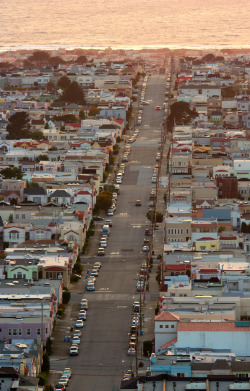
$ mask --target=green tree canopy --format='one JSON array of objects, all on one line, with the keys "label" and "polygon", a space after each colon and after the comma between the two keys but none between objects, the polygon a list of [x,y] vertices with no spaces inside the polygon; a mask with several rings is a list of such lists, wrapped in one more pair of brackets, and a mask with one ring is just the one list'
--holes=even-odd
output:
[{"label": "green tree canopy", "polygon": [[23,175],[21,169],[17,168],[13,166],[14,167],[9,167],[2,170],[1,171],[1,175],[6,179],[22,179]]},{"label": "green tree canopy", "polygon": [[95,207],[98,211],[98,209],[105,210],[105,211],[109,209],[107,208],[110,208],[112,204],[112,193],[107,191],[104,191],[96,197],[96,205]]},{"label": "green tree canopy", "polygon": [[44,51],[35,51],[32,55],[28,57],[28,61],[29,61],[37,65],[44,65],[48,63],[49,62],[50,54],[48,52]]},{"label": "green tree canopy", "polygon": [[83,110],[79,110],[79,118],[80,120],[84,120],[85,118],[85,114]]},{"label": "green tree canopy", "polygon": [[88,112],[88,116],[90,117],[94,117],[98,114],[100,113],[100,109],[98,108],[94,105],[92,106],[91,107]]},{"label": "green tree canopy", "polygon": [[172,129],[174,125],[175,124],[179,125],[183,124],[187,124],[191,122],[192,120],[198,116],[198,114],[195,110],[191,110],[189,105],[187,102],[179,101],[181,102],[176,102],[171,105],[170,108],[170,114],[168,117],[168,124]]},{"label": "green tree canopy", "polygon": [[48,63],[53,66],[57,66],[56,67],[60,64],[65,64],[65,62],[61,57],[57,56],[52,56],[54,57],[50,57],[48,60]]},{"label": "green tree canopy", "polygon": [[38,140],[36,141],[42,140],[46,140],[46,138],[43,134],[43,132],[39,130],[34,130],[36,131],[31,132],[30,137],[34,140]]},{"label": "green tree canopy", "polygon": [[64,90],[68,88],[71,84],[71,80],[66,76],[62,76],[58,81],[57,83],[57,87]]},{"label": "green tree canopy", "polygon": [[49,81],[47,84],[47,91],[51,92],[51,91],[55,90],[55,85],[53,81]]},{"label": "green tree canopy", "polygon": [[77,63],[75,64],[81,65],[87,63],[87,59],[86,56],[82,55],[78,57],[75,62]]},{"label": "green tree canopy", "polygon": [[7,126],[7,130],[9,134],[8,133],[7,139],[11,139],[11,140],[15,139],[28,138],[30,137],[30,122],[28,114],[24,111],[23,111],[13,114],[9,119],[9,123]]},{"label": "green tree canopy", "polygon": [[41,155],[37,156],[35,160],[38,162],[43,161],[48,161],[49,160],[47,154],[39,154]]},{"label": "green tree canopy", "polygon": [[79,84],[77,82],[73,81],[68,88],[65,89],[62,95],[62,100],[68,103],[84,104],[85,103],[83,91]]}]

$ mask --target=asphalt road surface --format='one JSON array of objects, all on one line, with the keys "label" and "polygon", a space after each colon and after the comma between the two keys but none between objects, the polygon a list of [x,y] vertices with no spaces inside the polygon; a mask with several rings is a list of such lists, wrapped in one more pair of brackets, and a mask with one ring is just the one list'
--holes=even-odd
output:
[{"label": "asphalt road surface", "polygon": [[[132,144],[132,150],[126,168],[123,182],[120,186],[116,212],[112,218],[113,223],[105,256],[91,259],[91,263],[98,260],[102,261],[102,267],[96,282],[96,292],[86,292],[85,296],[89,301],[89,309],[87,315],[87,320],[82,334],[78,357],[70,357],[64,365],[72,368],[73,374],[67,389],[74,391],[117,391],[124,373],[126,369],[131,368],[131,358],[127,356],[129,338],[128,334],[131,322],[133,301],[139,297],[136,291],[136,283],[141,262],[145,256],[142,250],[145,227],[149,225],[146,218],[150,191],[154,186],[151,181],[159,139],[161,134],[161,126],[164,110],[155,110],[156,105],[162,106],[164,101],[165,85],[165,75],[152,75],[148,80],[145,99],[150,101],[149,105],[144,105],[143,119],[142,123],[138,128],[140,132],[136,142]],[[142,202],[142,207],[136,207],[135,202],[139,198]],[[79,301],[81,296],[71,298]]]}]

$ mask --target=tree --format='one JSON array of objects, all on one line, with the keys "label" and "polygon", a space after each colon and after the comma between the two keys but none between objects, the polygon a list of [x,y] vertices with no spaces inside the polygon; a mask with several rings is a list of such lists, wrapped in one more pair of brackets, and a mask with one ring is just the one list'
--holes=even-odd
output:
[{"label": "tree", "polygon": [[48,161],[49,160],[47,155],[45,154],[41,154],[37,156],[35,160],[38,162],[43,161]]},{"label": "tree", "polygon": [[85,114],[83,110],[79,110],[79,118],[80,120],[84,120],[85,118]]},{"label": "tree", "polygon": [[65,89],[62,95],[62,100],[68,103],[84,104],[85,103],[83,91],[79,84],[77,82],[73,81],[69,87]]},{"label": "tree", "polygon": [[63,290],[63,297],[62,295],[63,304],[68,304],[70,300],[71,296],[71,293],[70,292],[65,290],[64,292]]},{"label": "tree", "polygon": [[47,91],[51,92],[51,91],[55,90],[55,85],[53,81],[49,81],[47,84]]},{"label": "tree", "polygon": [[83,264],[82,266],[81,262],[77,262],[74,264],[73,271],[72,269],[73,273],[80,275],[81,275],[81,274],[83,270]]},{"label": "tree", "polygon": [[50,370],[50,362],[49,357],[47,353],[44,353],[43,356],[43,362],[41,367],[41,371],[43,372],[47,372],[47,374]]},{"label": "tree", "polygon": [[9,134],[8,133],[7,139],[11,139],[11,140],[15,139],[28,138],[30,137],[30,122],[28,114],[24,111],[23,111],[13,114],[9,119],[9,123],[7,126],[7,130]]},{"label": "tree", "polygon": [[13,166],[14,167],[9,167],[2,170],[1,169],[1,174],[4,178],[5,179],[22,179],[23,175],[21,169],[17,168]]},{"label": "tree", "polygon": [[75,64],[82,65],[84,64],[87,63],[87,58],[83,55],[82,55],[78,57],[75,62],[77,63]]},{"label": "tree", "polygon": [[43,389],[43,391],[54,391],[54,388],[52,384],[46,384]]},{"label": "tree", "polygon": [[46,140],[46,138],[43,134],[43,132],[39,130],[36,130],[32,132],[31,131],[30,138],[31,136],[33,140],[38,140],[36,141],[42,140]]},{"label": "tree", "polygon": [[223,99],[228,98],[234,98],[235,96],[235,91],[233,87],[231,86],[227,86],[229,87],[223,87],[221,90],[221,94],[223,98]]},{"label": "tree", "polygon": [[49,58],[50,58],[50,54],[48,52],[44,51],[35,51],[29,58],[28,56],[28,60],[33,63],[37,65],[43,65],[48,64]]},{"label": "tree", "polygon": [[99,209],[107,211],[111,206],[112,204],[112,194],[113,193],[104,191],[96,197],[96,204],[95,208],[98,210]]},{"label": "tree", "polygon": [[[155,220],[156,223],[161,223],[163,220],[163,214],[159,212],[156,211]],[[152,222],[154,217],[153,210],[149,210],[147,213],[147,218]]]},{"label": "tree", "polygon": [[173,129],[174,124],[178,124],[179,125],[183,124],[187,124],[192,121],[192,120],[198,116],[198,114],[195,110],[191,110],[189,104],[186,102],[181,101],[173,103],[170,107],[170,114],[168,117],[168,126]]},{"label": "tree", "polygon": [[71,84],[71,80],[66,76],[62,76],[58,81],[57,83],[57,87],[64,90],[68,88]]},{"label": "tree", "polygon": [[61,57],[57,56],[52,56],[54,57],[51,57],[48,59],[48,63],[51,65],[56,67],[61,64],[65,64],[65,62]]},{"label": "tree", "polygon": [[203,57],[203,60],[209,62],[209,61],[213,61],[215,59],[215,55],[213,53],[209,53]]},{"label": "tree", "polygon": [[88,116],[90,117],[94,117],[98,114],[100,113],[100,109],[98,108],[94,105],[92,106],[91,107],[88,112]]}]

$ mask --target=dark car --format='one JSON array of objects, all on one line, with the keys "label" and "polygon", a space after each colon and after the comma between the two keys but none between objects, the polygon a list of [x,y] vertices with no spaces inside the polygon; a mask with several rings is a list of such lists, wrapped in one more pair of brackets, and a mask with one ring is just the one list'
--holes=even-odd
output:
[{"label": "dark car", "polygon": [[93,221],[102,221],[105,219],[99,216],[93,216],[92,220],[93,218]]},{"label": "dark car", "polygon": [[144,238],[144,244],[149,244],[150,241],[149,238]]},{"label": "dark car", "polygon": [[149,230],[151,229],[147,228],[145,230],[145,234],[146,236],[150,236],[151,231]]}]

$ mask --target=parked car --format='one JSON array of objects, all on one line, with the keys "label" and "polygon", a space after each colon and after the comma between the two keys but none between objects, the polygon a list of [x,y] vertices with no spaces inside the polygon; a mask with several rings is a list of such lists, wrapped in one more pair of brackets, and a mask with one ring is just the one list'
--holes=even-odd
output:
[{"label": "parked car", "polygon": [[70,351],[70,356],[78,356],[78,347],[74,346],[71,346]]},{"label": "parked car", "polygon": [[141,206],[142,204],[141,205],[141,200],[136,200],[135,202],[135,206]]},{"label": "parked car", "polygon": [[72,375],[71,368],[66,368],[63,370],[63,374],[67,374],[70,379]]},{"label": "parked car", "polygon": [[84,298],[82,298],[81,303],[81,309],[89,310],[88,309],[88,300]]},{"label": "parked car", "polygon": [[82,320],[78,319],[75,324],[75,327],[78,328],[83,328],[84,324]]},{"label": "parked car", "polygon": [[104,256],[105,254],[104,248],[103,247],[99,247],[97,253],[98,256]]},{"label": "parked car", "polygon": [[90,282],[88,282],[87,287],[87,291],[95,291],[95,287],[94,283]]},{"label": "parked car", "polygon": [[86,312],[84,313],[79,312],[78,317],[78,319],[82,320],[86,320]]},{"label": "parked car", "polygon": [[81,331],[79,330],[74,330],[73,337],[76,336],[80,337],[81,335]]},{"label": "parked car", "polygon": [[79,336],[74,336],[72,340],[72,343],[79,345],[81,341],[80,340]]},{"label": "parked car", "polygon": [[106,221],[105,219],[105,224],[108,225],[110,226],[108,227],[112,227],[112,220],[108,219]]},{"label": "parked car", "polygon": [[107,240],[102,239],[101,241],[100,239],[100,245],[102,248],[106,248],[107,246]]}]

